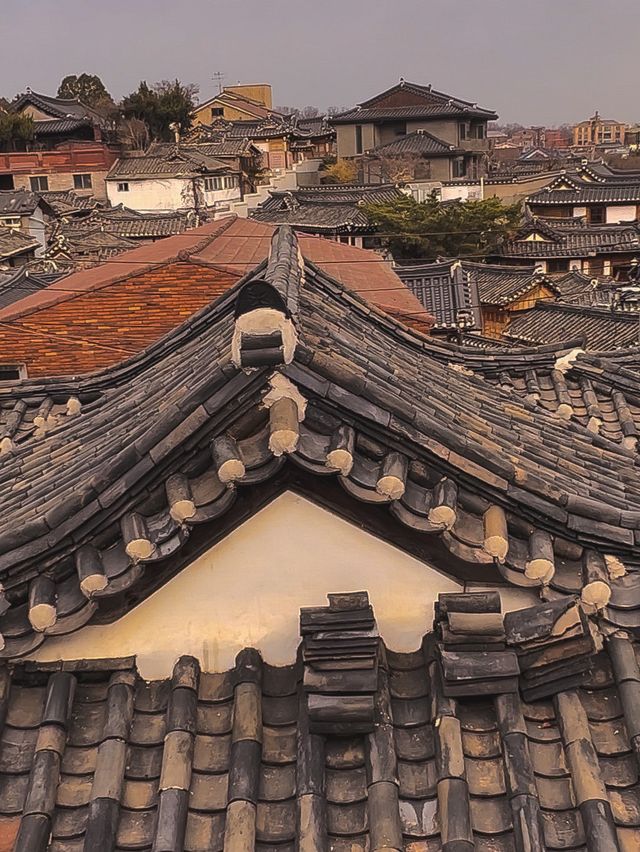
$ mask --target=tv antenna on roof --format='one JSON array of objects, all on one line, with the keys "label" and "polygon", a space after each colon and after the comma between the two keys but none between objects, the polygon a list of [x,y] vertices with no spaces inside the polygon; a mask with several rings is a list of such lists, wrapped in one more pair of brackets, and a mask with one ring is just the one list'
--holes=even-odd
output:
[{"label": "tv antenna on roof", "polygon": [[223,88],[223,83],[225,75],[224,72],[217,71],[212,74],[212,79],[218,86],[218,92],[222,92]]}]

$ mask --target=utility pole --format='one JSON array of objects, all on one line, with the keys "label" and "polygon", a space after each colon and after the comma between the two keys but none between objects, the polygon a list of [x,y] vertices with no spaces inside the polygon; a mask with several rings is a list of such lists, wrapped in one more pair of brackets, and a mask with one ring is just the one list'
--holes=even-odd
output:
[{"label": "utility pole", "polygon": [[224,72],[217,71],[212,74],[212,80],[217,84],[218,88],[218,93],[222,92],[223,87],[224,77],[225,77]]}]

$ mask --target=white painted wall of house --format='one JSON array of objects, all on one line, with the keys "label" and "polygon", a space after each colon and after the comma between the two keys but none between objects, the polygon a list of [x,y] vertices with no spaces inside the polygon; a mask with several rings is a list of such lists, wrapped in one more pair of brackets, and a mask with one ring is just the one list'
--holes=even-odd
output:
[{"label": "white painted wall of house", "polygon": [[[171,179],[111,180],[106,181],[108,199],[112,205],[122,204],[140,212],[167,212],[194,207],[193,181],[189,178],[169,178]],[[209,207],[241,199],[240,186],[234,188],[203,192],[204,203]],[[128,191],[118,190],[119,184],[127,184]]]},{"label": "white painted wall of house", "polygon": [[[294,662],[299,639],[299,607],[325,605],[327,592],[367,590],[374,608],[380,632],[388,647],[402,652],[418,649],[422,636],[432,628],[434,603],[439,593],[464,590],[461,583],[298,495],[289,492],[282,495],[201,556],[131,612],[112,624],[88,626],[66,637],[51,638],[32,657],[40,661],[136,655],[142,676],[150,680],[169,676],[176,659],[182,654],[196,655],[205,671],[222,671],[233,666],[236,653],[247,645],[259,649],[268,663],[282,665]],[[501,590],[504,611],[528,606],[539,601],[534,590],[511,587]]]},{"label": "white painted wall of house", "polygon": [[606,222],[612,224],[636,220],[636,205],[619,205],[617,206],[607,206],[606,211]]}]

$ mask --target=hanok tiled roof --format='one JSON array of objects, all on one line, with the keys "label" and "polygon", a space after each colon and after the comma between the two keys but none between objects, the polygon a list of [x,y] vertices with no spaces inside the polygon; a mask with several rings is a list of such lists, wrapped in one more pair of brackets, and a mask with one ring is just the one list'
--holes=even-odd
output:
[{"label": "hanok tiled roof", "polygon": [[386,203],[402,196],[402,191],[394,185],[366,185],[326,185],[288,191],[271,191],[268,199],[251,212],[251,218],[257,221],[278,224],[286,224],[313,232],[345,233],[356,230],[374,231],[375,229],[362,208],[365,204]]},{"label": "hanok tiled roof", "polygon": [[13,228],[5,228],[0,226],[0,261],[19,255],[30,252],[34,252],[40,245],[38,240],[24,233]]},{"label": "hanok tiled roof", "polygon": [[37,121],[34,125],[34,129],[36,137],[48,135],[57,135],[66,134],[85,127],[93,127],[94,121],[90,119],[63,118],[65,119],[54,119]]},{"label": "hanok tiled roof", "polygon": [[[189,852],[234,848],[334,850],[348,852],[382,849],[470,852],[587,849],[591,852],[630,852],[640,846],[640,816],[637,753],[640,680],[636,645],[626,638],[610,638],[576,688],[560,689],[551,699],[525,700],[518,691],[500,691],[499,675],[517,655],[485,642],[488,652],[446,651],[436,631],[413,653],[397,653],[379,643],[371,690],[363,695],[333,696],[329,704],[342,716],[369,707],[374,724],[344,734],[335,723],[316,733],[309,701],[326,697],[304,691],[312,665],[271,666],[253,648],[241,651],[232,670],[210,674],[192,657],[179,657],[169,679],[145,683],[131,658],[71,664],[20,664],[2,674],[4,725],[0,745],[0,837],[4,848],[20,851],[49,848],[58,852],[117,849],[185,850]],[[449,624],[473,620],[473,614],[446,611],[451,608],[477,605],[477,596],[441,596],[436,629],[450,631]],[[482,669],[478,657],[486,657],[485,695],[451,697],[446,674],[463,680]],[[545,610],[546,624],[525,625],[533,635],[552,628],[553,607]],[[505,617],[507,639],[522,622],[525,611]],[[357,671],[327,672],[346,686],[356,682]],[[348,654],[348,638],[334,641],[335,654]],[[484,619],[501,626],[502,618],[491,612]],[[346,620],[350,611],[333,612]]]},{"label": "hanok tiled roof", "polygon": [[137,243],[118,234],[102,228],[97,224],[92,228],[66,228],[58,230],[50,240],[45,255],[47,257],[56,258],[61,256],[69,258],[89,259],[97,263],[137,247]]},{"label": "hanok tiled roof", "polygon": [[479,309],[479,296],[476,278],[463,274],[459,262],[445,261],[431,264],[398,266],[395,269],[399,277],[432,315],[436,318],[435,328],[482,328],[482,321]]},{"label": "hanok tiled roof", "polygon": [[367,152],[370,156],[422,156],[426,157],[453,156],[461,152],[459,148],[440,139],[425,130],[418,130],[389,143],[377,147]]},{"label": "hanok tiled roof", "polygon": [[[534,218],[516,238],[503,243],[498,249],[498,253],[506,257],[523,258],[550,258],[559,257],[578,258],[597,255],[623,252],[632,253],[640,251],[640,228],[637,222],[603,225],[589,225],[570,220],[565,224],[566,219],[557,224],[550,224],[549,220],[539,221]],[[544,238],[540,240],[529,240],[525,237],[533,231],[539,232]]]},{"label": "hanok tiled roof", "polygon": [[[200,125],[192,130],[187,143],[182,146],[181,150],[189,152],[191,150],[215,158],[251,156],[260,152],[247,137],[232,139],[222,138],[217,141],[198,141],[205,134]],[[172,150],[174,146],[170,143],[161,143],[155,142],[145,152],[150,155],[164,155]]]},{"label": "hanok tiled roof", "polygon": [[560,343],[565,340],[583,336],[588,347],[593,350],[610,350],[637,345],[639,341],[639,323],[637,314],[620,310],[614,311],[610,309],[569,305],[563,302],[555,303],[539,303],[533,308],[511,321],[504,334],[508,337],[526,344]]},{"label": "hanok tiled roof", "polygon": [[227,164],[196,149],[182,150],[176,151],[175,146],[172,152],[161,156],[153,156],[147,155],[122,157],[115,162],[105,180],[119,180],[127,178],[141,179],[151,178],[196,176],[205,173],[225,171],[229,168]]},{"label": "hanok tiled roof", "polygon": [[156,239],[178,234],[202,224],[201,219],[195,211],[178,211],[166,213],[143,213],[119,205],[113,208],[96,209],[88,216],[61,223],[53,234],[52,239],[59,233],[78,239],[87,231],[93,231],[97,228],[126,239]]},{"label": "hanok tiled roof", "polygon": [[600,181],[590,180],[585,180],[576,174],[570,173],[558,177],[547,186],[528,196],[525,202],[536,207],[542,206],[565,205],[632,203],[640,202],[640,179],[636,176],[609,178],[602,177]]},{"label": "hanok tiled roof", "polygon": [[[105,121],[100,115],[77,99],[65,99],[48,96],[29,91],[18,99],[14,105],[15,111],[20,111],[24,106],[31,104],[46,114],[58,119],[73,119],[80,120],[89,119],[94,123],[101,124]],[[36,121],[36,130],[41,123]]]},{"label": "hanok tiled roof", "polygon": [[597,276],[591,276],[576,270],[572,270],[566,273],[552,274],[549,276],[557,289],[561,298],[566,299],[581,296],[592,291],[599,283]]},{"label": "hanok tiled roof", "polygon": [[91,210],[102,205],[92,196],[80,196],[70,190],[64,191],[50,191],[37,194],[49,204],[57,216],[83,216]]},{"label": "hanok tiled roof", "polygon": [[[0,363],[18,359],[27,365],[29,376],[82,374],[114,363],[148,345],[219,296],[267,256],[274,227],[249,220],[229,217],[140,247],[119,255],[116,262],[108,261],[92,268],[75,271],[59,286],[30,296],[0,313]],[[409,325],[427,330],[433,322],[429,314],[395,274],[388,263],[377,253],[306,235],[299,240],[303,255],[338,280]],[[57,257],[55,265],[66,266]]]},{"label": "hanok tiled roof", "polygon": [[32,293],[38,292],[63,277],[65,273],[57,272],[46,273],[42,272],[31,272],[28,264],[6,273],[0,272],[0,309],[8,306]]},{"label": "hanok tiled roof", "polygon": [[[453,116],[494,120],[498,117],[493,111],[479,108],[477,104],[459,99],[425,86],[402,81],[398,85],[362,103],[355,108],[330,117],[330,122],[334,124],[360,122],[373,122],[386,120],[432,118]],[[416,101],[415,105],[389,107],[378,103],[398,91],[415,95]]]},{"label": "hanok tiled roof", "polygon": [[[300,258],[300,250],[292,230],[282,227],[275,235],[270,258],[223,297],[144,352],[114,368],[88,378],[18,382],[0,396],[15,409],[1,440],[3,458],[0,494],[0,575],[8,608],[0,620],[4,658],[26,655],[52,635],[65,634],[108,612],[113,619],[184,565],[186,541],[212,527],[217,535],[240,518],[259,484],[263,501],[296,480],[301,488],[324,488],[325,502],[351,507],[378,505],[369,522],[383,524],[434,566],[482,583],[491,578],[538,588],[571,607],[579,595],[605,631],[640,628],[637,581],[640,474],[634,450],[563,419],[432,356],[437,347]],[[50,407],[42,402],[35,437],[15,442],[12,436],[28,400],[43,394],[69,397],[65,415],[48,425]],[[265,307],[270,312],[270,332],[252,322]]]},{"label": "hanok tiled roof", "polygon": [[[447,275],[449,282],[449,288],[457,284],[462,286],[467,295],[463,297],[460,291],[457,310],[476,313],[476,327],[481,328],[482,323],[477,309],[482,305],[507,305],[521,298],[533,289],[543,285],[555,292],[555,284],[539,270],[529,267],[482,264],[461,260],[452,260],[430,264],[398,266],[398,275],[428,308],[431,299],[443,300],[443,296],[436,296],[433,286],[439,293],[443,274]],[[434,311],[435,315],[440,318],[444,325],[456,325],[451,313],[451,298],[442,304],[446,317],[438,310]]]},{"label": "hanok tiled roof", "polygon": [[31,215],[39,205],[40,199],[39,195],[23,189],[20,190],[0,191],[0,216],[12,216]]}]

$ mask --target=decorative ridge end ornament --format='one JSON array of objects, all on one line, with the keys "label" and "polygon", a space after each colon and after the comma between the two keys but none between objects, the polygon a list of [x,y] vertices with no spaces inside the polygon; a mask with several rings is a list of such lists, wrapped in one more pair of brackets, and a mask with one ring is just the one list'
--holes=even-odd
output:
[{"label": "decorative ridge end ornament", "polygon": [[555,362],[554,369],[564,374],[569,371],[579,356],[585,354],[585,350],[582,348],[575,348],[560,356]]},{"label": "decorative ridge end ornament", "polygon": [[378,670],[380,655],[380,640],[373,612],[367,592],[328,594],[329,607],[305,607],[300,610],[300,627],[304,667],[303,688],[306,699],[310,731],[317,734],[348,735],[371,733],[374,729],[375,699],[378,688]]},{"label": "decorative ridge end ornament", "polygon": [[299,290],[304,281],[304,263],[295,234],[288,226],[281,226],[276,231],[272,240],[270,254],[263,276],[248,281],[240,291],[236,303],[234,332],[232,342],[232,359],[235,366],[247,369],[288,364],[293,361],[298,338],[294,320],[298,312]]},{"label": "decorative ridge end ornament", "polygon": [[269,411],[269,448],[276,457],[292,453],[297,449],[300,436],[299,425],[304,419],[306,411],[306,400],[293,383],[280,374],[274,372],[269,381],[270,389],[263,399],[263,404]]}]

